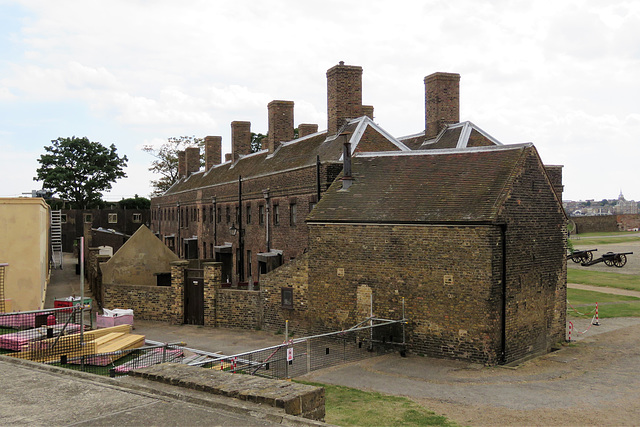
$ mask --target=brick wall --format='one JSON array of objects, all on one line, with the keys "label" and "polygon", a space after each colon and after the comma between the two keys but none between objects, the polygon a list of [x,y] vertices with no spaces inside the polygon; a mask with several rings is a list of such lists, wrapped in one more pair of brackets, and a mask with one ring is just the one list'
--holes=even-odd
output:
[{"label": "brick wall", "polygon": [[220,289],[216,295],[216,311],[217,319],[216,324],[220,327],[234,327],[248,329],[257,329],[262,327],[262,307],[260,295],[260,291],[254,291],[231,289]]},{"label": "brick wall", "polygon": [[460,75],[452,73],[443,73],[439,72],[430,75],[424,78],[425,88],[425,137],[428,139],[437,136],[446,124],[459,123],[459,87]]},{"label": "brick wall", "polygon": [[345,65],[343,61],[338,64],[327,71],[327,91],[328,131],[329,135],[336,134],[342,125],[347,121],[362,116],[362,67]]},{"label": "brick wall", "polygon": [[557,200],[534,149],[528,151],[502,210],[501,220],[505,222],[507,302],[506,329],[507,342],[506,363],[529,355],[548,351],[557,343],[565,340],[566,316],[566,227],[564,212]]},{"label": "brick wall", "polygon": [[104,293],[105,307],[111,309],[116,308],[133,309],[134,313],[134,320],[147,320],[167,322],[178,324],[183,323],[177,321],[175,314],[172,311],[173,302],[175,299],[175,290],[171,287],[157,287],[138,285],[114,284],[104,284]]},{"label": "brick wall", "polygon": [[294,103],[291,101],[282,101],[274,100],[268,104],[268,129],[267,144],[269,152],[272,153],[277,149],[281,142],[290,141],[294,139]]},{"label": "brick wall", "polygon": [[619,231],[617,215],[604,215],[602,216],[591,216],[571,217],[571,219],[576,225],[576,230],[573,232],[578,234],[582,233],[597,232],[615,232]]},{"label": "brick wall", "polygon": [[[279,330],[284,331],[286,321],[289,320],[290,329],[298,334],[307,334],[315,331],[315,326],[323,326],[314,324],[318,319],[310,318],[307,313],[309,304],[308,292],[309,286],[309,254],[304,254],[300,258],[269,273],[261,276],[260,284],[261,288],[263,305],[263,323],[265,329],[275,331]],[[281,288],[293,287],[293,308],[283,308],[281,302]]]}]

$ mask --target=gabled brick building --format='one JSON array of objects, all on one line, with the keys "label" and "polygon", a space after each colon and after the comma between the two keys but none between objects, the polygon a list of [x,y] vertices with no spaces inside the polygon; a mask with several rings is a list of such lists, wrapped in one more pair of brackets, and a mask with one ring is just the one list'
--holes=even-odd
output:
[{"label": "gabled brick building", "polygon": [[[305,261],[308,287],[293,292],[294,305],[288,309],[279,308],[276,291],[265,285],[264,293],[273,297],[265,303],[266,321],[278,325],[285,316],[294,328],[338,330],[361,321],[371,308],[377,317],[398,318],[404,297],[407,317],[407,337],[411,350],[433,356],[461,358],[489,364],[508,362],[545,351],[564,339],[566,315],[565,213],[537,152],[531,143],[457,150],[437,150],[396,153],[366,153],[353,158],[349,186],[338,178],[308,217],[310,250]],[[277,270],[269,280],[274,286],[292,286],[279,278]]]},{"label": "gabled brick building", "polygon": [[232,122],[232,154],[221,164],[221,137],[205,138],[206,169],[200,172],[197,147],[180,154],[180,180],[162,196],[152,199],[152,230],[182,258],[212,259],[222,262],[222,280],[237,285],[259,277],[263,327],[280,329],[286,319],[299,333],[340,329],[366,319],[372,307],[378,317],[396,318],[400,317],[400,299],[404,296],[409,320],[408,339],[411,350],[435,356],[472,359],[487,364],[503,363],[550,349],[554,343],[563,340],[566,304],[565,215],[561,205],[562,167],[544,166],[532,144],[504,145],[472,123],[459,121],[459,74],[436,73],[425,78],[425,131],[395,139],[373,121],[373,107],[362,105],[361,68],[340,64],[327,71],[328,131],[317,132],[317,125],[299,124],[299,139],[294,139],[293,102],[275,100],[268,105],[269,131],[261,151],[250,154],[250,122]]}]

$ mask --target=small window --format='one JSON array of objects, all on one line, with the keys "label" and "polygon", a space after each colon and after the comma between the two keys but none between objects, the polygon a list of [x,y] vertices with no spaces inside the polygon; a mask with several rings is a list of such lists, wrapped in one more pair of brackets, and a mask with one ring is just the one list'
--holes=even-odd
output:
[{"label": "small window", "polygon": [[92,214],[84,214],[84,222],[87,223],[92,223]]},{"label": "small window", "polygon": [[209,214],[210,222],[213,223],[214,221],[214,209],[212,205],[210,208],[210,216]]},{"label": "small window", "polygon": [[63,224],[67,223],[67,214],[61,214],[61,223]]},{"label": "small window", "polygon": [[114,224],[118,222],[117,213],[109,213],[108,216],[108,223],[113,224]]},{"label": "small window", "polygon": [[142,217],[141,213],[134,213],[132,216],[132,221],[135,223],[141,223],[142,221]]},{"label": "small window", "polygon": [[206,222],[206,207],[203,207],[202,210],[202,221],[203,223]]},{"label": "small window", "polygon": [[274,225],[278,225],[280,223],[279,208],[279,204],[278,206],[277,204],[273,206],[273,221]]},{"label": "small window", "polygon": [[229,223],[231,222],[230,212],[230,208],[228,205],[226,208],[226,222]]},{"label": "small window", "polygon": [[251,224],[252,219],[251,214],[251,205],[249,204],[247,204],[246,209],[246,224]]},{"label": "small window", "polygon": [[289,287],[284,287],[282,288],[281,289],[281,304],[282,308],[293,309],[293,288]]},{"label": "small window", "polygon": [[259,205],[259,223],[260,225],[264,225],[265,219],[265,206],[263,205]]},{"label": "small window", "polygon": [[221,207],[218,207],[217,210],[217,223],[221,223],[222,221],[222,211]]},{"label": "small window", "polygon": [[290,226],[295,226],[297,222],[297,204],[293,203],[291,204],[290,205]]}]

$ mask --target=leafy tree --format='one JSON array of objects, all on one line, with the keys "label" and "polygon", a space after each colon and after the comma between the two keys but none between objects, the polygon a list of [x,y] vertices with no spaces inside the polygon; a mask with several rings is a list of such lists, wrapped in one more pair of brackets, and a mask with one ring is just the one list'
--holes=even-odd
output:
[{"label": "leafy tree", "polygon": [[126,209],[150,209],[151,204],[149,198],[140,197],[136,194],[134,198],[124,198],[118,202],[120,207]]},{"label": "leafy tree", "polygon": [[[160,175],[159,180],[152,180],[151,184],[153,188],[152,196],[159,196],[169,189],[174,183],[178,181],[178,151],[181,151],[190,146],[198,146],[202,147],[205,139],[192,136],[181,136],[179,137],[170,137],[159,148],[149,145],[144,146],[142,150],[152,155],[155,159],[151,164],[149,170]],[[201,165],[204,165],[204,159],[201,153]]]},{"label": "leafy tree", "polygon": [[251,142],[250,144],[251,152],[254,153],[259,151],[262,150],[262,139],[267,138],[268,134],[264,134],[251,132]]},{"label": "leafy tree", "polygon": [[79,138],[74,136],[70,138],[59,138],[51,141],[51,146],[44,146],[46,154],[41,155],[38,161],[41,165],[36,171],[35,181],[43,181],[43,190],[51,190],[58,194],[62,199],[68,200],[74,208],[90,208],[99,205],[101,201],[102,192],[110,189],[113,182],[120,178],[126,177],[124,170],[128,160],[126,156],[119,157],[113,144],[108,148],[97,142],[91,142],[87,137]]}]

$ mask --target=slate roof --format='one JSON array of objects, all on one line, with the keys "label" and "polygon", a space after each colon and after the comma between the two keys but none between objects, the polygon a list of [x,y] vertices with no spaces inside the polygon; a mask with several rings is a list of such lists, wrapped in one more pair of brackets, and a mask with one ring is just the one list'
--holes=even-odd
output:
[{"label": "slate roof", "polygon": [[429,140],[425,140],[424,131],[420,133],[399,138],[398,139],[413,150],[469,148],[480,146],[502,145],[500,142],[471,122],[466,121],[449,125],[444,129],[434,138]]},{"label": "slate roof", "polygon": [[352,174],[354,181],[349,190],[342,190],[342,183],[338,177],[307,218],[307,222],[413,223],[479,222],[483,223],[495,221],[506,190],[524,159],[527,150],[534,149],[532,144],[518,144],[516,145],[469,148],[462,150],[426,150],[403,153],[372,153],[360,154],[352,159]]},{"label": "slate roof", "polygon": [[[283,143],[271,154],[264,150],[241,157],[235,162],[227,162],[214,166],[210,170],[197,172],[176,182],[164,195],[168,195],[200,188],[237,181],[239,175],[247,178],[267,175],[310,166],[316,165],[316,156],[320,157],[321,163],[336,163],[341,161],[343,150],[343,140],[334,136],[327,137],[327,132],[324,131]],[[357,146],[367,127],[371,127],[381,134],[400,150],[409,151],[407,147],[387,133],[366,116],[349,121],[341,131],[351,133],[352,152],[356,151]]]}]

